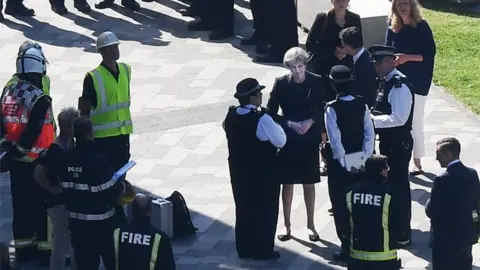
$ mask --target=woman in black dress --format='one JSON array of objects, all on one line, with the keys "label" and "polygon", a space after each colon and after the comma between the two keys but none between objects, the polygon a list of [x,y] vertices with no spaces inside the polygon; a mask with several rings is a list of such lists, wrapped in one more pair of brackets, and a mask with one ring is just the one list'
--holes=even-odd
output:
[{"label": "woman in black dress", "polygon": [[[291,225],[290,218],[294,184],[303,184],[304,196],[306,205],[308,234],[311,241],[318,241],[319,237],[314,225],[315,183],[320,182],[319,159],[319,146],[322,140],[324,131],[323,119],[325,102],[321,76],[305,71],[308,58],[306,51],[298,47],[294,47],[287,51],[284,57],[284,65],[290,70],[290,74],[277,78],[275,82],[266,108],[270,114],[277,117],[282,124],[287,135],[287,142],[284,148],[280,151],[279,156],[282,173],[282,195],[285,229],[277,238],[282,241],[291,239]],[[282,116],[278,116],[279,107],[282,109]]]}]

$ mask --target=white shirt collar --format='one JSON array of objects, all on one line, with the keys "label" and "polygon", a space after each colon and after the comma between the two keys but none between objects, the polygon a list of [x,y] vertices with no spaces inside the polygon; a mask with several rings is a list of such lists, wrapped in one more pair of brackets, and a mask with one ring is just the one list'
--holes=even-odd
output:
[{"label": "white shirt collar", "polygon": [[353,63],[355,64],[356,62],[364,52],[366,50],[362,47],[360,51],[356,53],[353,57]]},{"label": "white shirt collar", "polygon": [[388,81],[396,74],[398,74],[398,71],[395,67],[392,71],[385,76],[385,80]]},{"label": "white shirt collar", "polygon": [[458,160],[454,160],[452,161],[447,164],[447,168],[455,164],[460,162],[460,160],[456,159]]},{"label": "white shirt collar", "polygon": [[258,107],[254,105],[250,104],[246,104],[248,105],[242,106],[242,108],[249,109],[257,109]]}]

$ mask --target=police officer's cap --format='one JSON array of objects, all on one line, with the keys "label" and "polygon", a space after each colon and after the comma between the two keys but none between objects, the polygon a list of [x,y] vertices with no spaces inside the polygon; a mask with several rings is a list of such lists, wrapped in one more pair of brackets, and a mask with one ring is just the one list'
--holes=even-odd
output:
[{"label": "police officer's cap", "polygon": [[259,83],[256,79],[252,78],[246,78],[239,82],[236,87],[236,92],[233,96],[238,99],[238,98],[252,96],[266,87],[264,86],[259,84]]},{"label": "police officer's cap", "polygon": [[353,73],[352,69],[348,68],[347,66],[341,65],[332,66],[329,77],[334,83],[341,83],[350,81],[354,80]]},{"label": "police officer's cap", "polygon": [[373,62],[379,61],[385,57],[389,56],[394,57],[396,52],[396,48],[391,46],[383,45],[373,45],[368,48],[368,51],[370,54]]}]

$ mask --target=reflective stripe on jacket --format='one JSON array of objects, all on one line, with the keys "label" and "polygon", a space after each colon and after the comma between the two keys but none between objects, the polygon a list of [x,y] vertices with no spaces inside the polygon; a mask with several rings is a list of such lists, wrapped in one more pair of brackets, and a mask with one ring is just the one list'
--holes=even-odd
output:
[{"label": "reflective stripe on jacket", "polygon": [[130,85],[131,69],[128,64],[118,63],[119,73],[118,82],[106,68],[101,65],[88,73],[92,77],[97,99],[97,106],[91,110],[90,118],[94,126],[94,138],[102,138],[130,134],[133,132],[133,128],[130,110]]}]

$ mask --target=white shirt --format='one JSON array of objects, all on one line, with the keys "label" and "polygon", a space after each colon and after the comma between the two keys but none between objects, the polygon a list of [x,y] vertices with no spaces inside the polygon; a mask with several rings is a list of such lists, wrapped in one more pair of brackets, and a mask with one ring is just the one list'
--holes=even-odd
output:
[{"label": "white shirt", "polygon": [[356,62],[364,52],[366,50],[362,47],[360,51],[356,53],[353,57],[353,63],[355,64]]},{"label": "white shirt", "polygon": [[[395,88],[391,90],[388,96],[388,102],[390,103],[392,111],[390,115],[380,115],[372,116],[375,128],[391,128],[395,127],[402,126],[406,123],[409,117],[413,101],[412,95],[410,90],[406,84],[402,84],[401,88]],[[385,76],[385,80],[388,81],[396,74],[403,76],[403,74],[396,69],[395,69]]]},{"label": "white shirt", "polygon": [[[326,130],[330,144],[333,154],[333,158],[339,160],[343,167],[345,167],[345,163],[344,159],[346,153],[341,141],[341,133],[338,127],[337,122],[337,116],[335,111],[333,107],[327,106],[325,113]],[[365,157],[369,157],[373,154],[375,133],[368,106],[364,106],[366,107],[363,123],[364,123],[364,137],[362,150]],[[351,101],[356,98],[348,94],[348,96],[338,97],[344,101]]]},{"label": "white shirt", "polygon": [[447,164],[447,168],[455,164],[460,162],[460,160],[458,159],[456,160],[454,160],[450,162]]},{"label": "white shirt", "polygon": [[[282,127],[277,123],[273,120],[271,116],[265,113],[259,120],[257,127],[256,134],[257,138],[261,141],[269,141],[273,145],[278,148],[283,148],[286,143],[286,134]],[[237,107],[236,112],[240,115],[244,115],[248,113],[253,109],[261,109],[261,108],[250,104],[243,107]],[[224,122],[222,125],[225,130]]]}]

